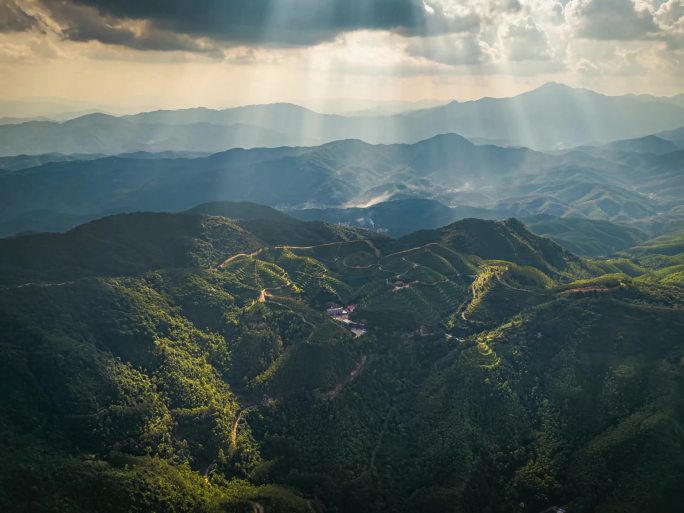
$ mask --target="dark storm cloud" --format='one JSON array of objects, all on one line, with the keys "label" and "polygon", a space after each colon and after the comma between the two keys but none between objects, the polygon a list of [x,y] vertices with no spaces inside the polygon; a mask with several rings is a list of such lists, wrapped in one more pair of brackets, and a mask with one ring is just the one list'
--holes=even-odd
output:
[{"label": "dark storm cloud", "polygon": [[[208,38],[231,44],[278,46],[306,46],[332,39],[340,33],[360,29],[389,30],[406,35],[438,34],[475,30],[479,25],[479,18],[474,13],[459,17],[446,17],[439,8],[426,9],[422,0],[169,0],[75,0],[71,2],[60,0],[44,0],[49,11],[57,13],[58,21],[66,25],[65,36],[74,39],[93,39],[109,43],[140,47],[147,45],[143,36],[127,42],[128,36],[117,34],[116,20],[137,20],[146,22],[147,30]],[[78,11],[87,16],[97,16],[110,21],[103,23],[81,18]],[[149,42],[163,46],[159,36]],[[171,45],[177,44],[174,38],[168,38]]]},{"label": "dark storm cloud", "polygon": [[38,27],[38,20],[34,17],[26,12],[18,3],[13,0],[2,0],[0,3],[0,32],[21,32]]},{"label": "dark storm cloud", "polygon": [[118,17],[100,13],[94,8],[70,2],[62,1],[46,0],[44,4],[52,20],[57,23],[60,27],[62,37],[73,41],[98,41],[105,44],[125,46],[142,50],[180,50],[198,52],[208,52],[215,51],[215,46],[204,44],[186,35],[158,29],[153,25],[147,23],[142,26],[135,26]]},{"label": "dark storm cloud", "polygon": [[[356,28],[411,28],[420,22],[415,11],[416,3],[412,0],[227,0],[174,0],[166,1],[154,0],[143,2],[136,0],[76,0],[82,4],[97,8],[100,12],[119,17],[149,20],[163,29],[243,43],[264,42],[287,44],[309,44],[330,38],[339,32]],[[264,41],[264,36],[271,41]]]}]

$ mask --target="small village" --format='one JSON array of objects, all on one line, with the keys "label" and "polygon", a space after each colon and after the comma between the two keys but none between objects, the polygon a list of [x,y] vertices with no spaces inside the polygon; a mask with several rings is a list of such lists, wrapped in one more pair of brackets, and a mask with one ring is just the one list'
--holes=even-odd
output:
[{"label": "small village", "polygon": [[354,334],[355,337],[357,338],[365,334],[367,331],[364,324],[354,321],[349,318],[349,315],[353,313],[357,305],[351,304],[344,306],[336,305],[332,304],[326,311],[327,315],[331,317],[336,322],[340,324]]}]

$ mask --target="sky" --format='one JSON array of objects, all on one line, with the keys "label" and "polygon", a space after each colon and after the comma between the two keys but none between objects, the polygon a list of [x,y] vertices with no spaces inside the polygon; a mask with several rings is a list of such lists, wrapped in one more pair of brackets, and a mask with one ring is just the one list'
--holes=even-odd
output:
[{"label": "sky", "polygon": [[553,81],[614,95],[630,93],[668,96],[684,92],[684,0],[138,0],[0,0],[0,115],[35,115],[62,110],[96,109],[118,113],[152,109],[203,106],[217,108],[256,103],[293,102],[325,111],[355,110],[380,102],[413,102],[426,99],[446,101],[513,95]]}]

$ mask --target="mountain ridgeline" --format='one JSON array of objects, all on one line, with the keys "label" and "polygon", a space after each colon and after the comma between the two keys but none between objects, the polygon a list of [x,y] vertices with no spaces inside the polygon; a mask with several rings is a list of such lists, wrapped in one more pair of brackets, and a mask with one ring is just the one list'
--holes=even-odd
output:
[{"label": "mountain ridgeline", "polygon": [[221,110],[201,108],[147,112],[119,117],[96,113],[61,122],[38,120],[0,125],[0,155],[56,153],[104,153],[111,154],[141,151],[153,152],[166,151],[216,152],[235,147],[264,147],[317,145],[341,139],[358,138],[372,144],[412,143],[444,133],[458,133],[474,140],[508,146],[523,146],[541,150],[549,150],[642,137],[684,126],[684,106],[679,98],[662,98],[643,96],[610,97],[595,92],[552,83],[511,98],[488,98],[463,102],[453,101],[444,105],[389,115],[367,115],[345,116],[318,113],[292,104],[255,105]]},{"label": "mountain ridgeline", "polygon": [[[617,258],[594,260],[579,257],[549,239],[535,235],[519,220],[464,220],[432,226],[396,238],[360,228],[293,219],[272,208],[248,203],[211,203],[180,213],[117,214],[61,233],[30,234],[0,240],[0,375],[3,458],[0,464],[0,508],[4,511],[126,512],[130,511],[207,512],[539,512],[561,507],[576,513],[674,513],[680,510],[684,462],[684,241],[676,232],[624,249]],[[535,220],[549,233],[575,229],[544,218]],[[449,216],[448,207],[431,204],[429,208]],[[589,225],[608,232],[612,223]],[[618,236],[638,237],[628,228]]]},{"label": "mountain ridgeline", "polygon": [[[381,217],[379,226],[399,236],[415,229],[436,227],[466,216],[496,219],[511,217],[527,218],[539,215],[636,224],[632,227],[653,234],[682,218],[684,190],[681,168],[684,149],[663,154],[592,148],[559,153],[542,153],[527,149],[475,144],[457,134],[444,134],[413,144],[372,145],[356,140],[338,141],[315,147],[236,149],[208,156],[177,156],[140,154],[49,162],[33,167],[0,171],[0,236],[33,231],[62,231],[84,222],[115,213],[142,211],[181,212],[207,202],[248,201],[277,207],[295,217],[353,223],[364,216],[367,228],[374,228],[373,214]],[[420,218],[407,217],[406,226],[396,226],[388,200],[416,200],[411,208]],[[444,205],[421,203],[417,200],[431,200]],[[396,205],[395,212],[407,205]]]}]

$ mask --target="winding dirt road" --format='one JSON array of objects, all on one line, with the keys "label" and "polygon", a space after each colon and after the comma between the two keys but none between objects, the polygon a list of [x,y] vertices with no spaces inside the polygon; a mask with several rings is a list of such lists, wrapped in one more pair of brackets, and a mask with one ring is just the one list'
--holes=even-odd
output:
[{"label": "winding dirt road", "polygon": [[232,262],[239,258],[244,257],[252,258],[257,256],[263,252],[267,248],[260,248],[253,252],[248,254],[246,253],[242,253],[236,254],[228,258],[221,263],[218,267],[218,269],[223,268]]}]

